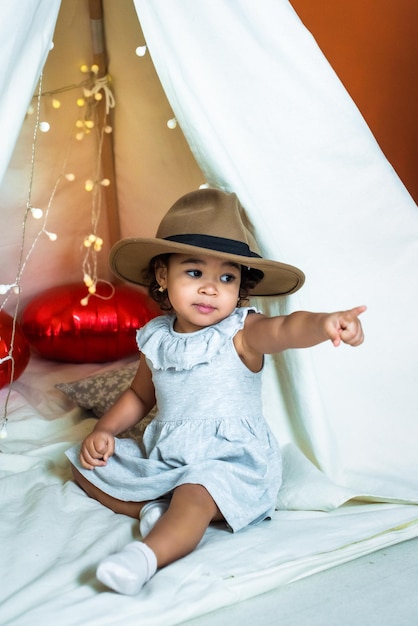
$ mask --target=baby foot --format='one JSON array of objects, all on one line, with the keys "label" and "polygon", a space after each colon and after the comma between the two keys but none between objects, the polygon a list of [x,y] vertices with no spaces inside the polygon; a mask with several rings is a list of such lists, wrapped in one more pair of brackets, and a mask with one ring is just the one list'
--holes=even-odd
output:
[{"label": "baby foot", "polygon": [[136,595],[147,581],[153,576],[157,568],[157,561],[154,553],[146,544],[136,541],[128,544],[119,552],[107,557],[100,562],[96,574],[97,578],[104,584],[119,593],[127,595]]}]

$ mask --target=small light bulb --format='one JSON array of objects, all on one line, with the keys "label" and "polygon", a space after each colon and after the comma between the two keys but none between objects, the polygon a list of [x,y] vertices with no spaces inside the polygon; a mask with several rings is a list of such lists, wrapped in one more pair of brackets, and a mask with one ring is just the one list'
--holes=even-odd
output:
[{"label": "small light bulb", "polygon": [[93,233],[89,235],[88,238],[91,243],[92,241],[92,243],[96,241],[96,237]]},{"label": "small light bulb", "polygon": [[86,120],[85,122],[85,126],[87,129],[91,129],[94,128],[94,124],[95,125],[93,121],[91,120]]},{"label": "small light bulb", "polygon": [[36,208],[32,207],[30,210],[34,219],[41,219],[43,216],[43,210],[40,208]]},{"label": "small light bulb", "polygon": [[94,99],[97,101],[101,101],[103,97],[103,95],[99,92],[94,95]]},{"label": "small light bulb", "polygon": [[110,180],[108,178],[104,178],[104,179],[100,181],[100,185],[101,185],[105,187],[109,186],[110,184]]},{"label": "small light bulb", "polygon": [[99,71],[99,66],[97,64],[93,64],[90,69],[91,69],[91,71],[95,74],[97,74]]},{"label": "small light bulb", "polygon": [[49,131],[50,129],[50,125],[49,123],[44,121],[39,123],[39,127],[40,131],[45,133]]},{"label": "small light bulb", "polygon": [[69,173],[65,174],[65,177],[68,181],[73,182],[75,179],[75,175],[72,173]]},{"label": "small light bulb", "polygon": [[61,102],[57,99],[53,98],[55,99],[52,99],[52,107],[55,109],[59,109],[61,106]]},{"label": "small light bulb", "polygon": [[53,49],[55,44],[54,43],[52,40],[50,44],[49,50],[52,50]]},{"label": "small light bulb", "polygon": [[30,105],[27,110],[27,114],[29,115],[33,115],[34,111],[34,107],[31,105]]},{"label": "small light bulb", "polygon": [[95,294],[96,292],[96,287],[93,283],[92,285],[88,287],[88,290],[90,294]]},{"label": "small light bulb", "polygon": [[91,241],[87,238],[85,238],[83,243],[84,247],[88,248],[92,246]]},{"label": "small light bulb", "polygon": [[84,283],[87,288],[93,284],[93,281],[90,275],[86,274],[84,276]]},{"label": "small light bulb", "polygon": [[88,302],[88,297],[86,297],[81,300],[80,299],[80,304],[83,306],[87,306]]},{"label": "small light bulb", "polygon": [[52,242],[56,241],[58,237],[56,233],[52,233],[47,231],[44,231],[47,236],[50,240]]},{"label": "small light bulb", "polygon": [[83,140],[84,136],[84,132],[80,132],[75,135],[76,140],[79,141]]},{"label": "small light bulb", "polygon": [[112,133],[113,130],[111,126],[110,125],[106,125],[103,129],[106,134],[108,134]]},{"label": "small light bulb", "polygon": [[176,118],[171,118],[171,119],[167,121],[167,127],[170,129],[175,129],[177,126],[177,122]]},{"label": "small light bulb", "polygon": [[83,107],[85,104],[85,99],[80,97],[76,101],[77,106],[79,107]]},{"label": "small light bulb", "polygon": [[91,180],[87,180],[85,183],[85,190],[89,192],[93,190],[94,186],[94,182]]},{"label": "small light bulb", "polygon": [[80,71],[83,73],[87,73],[89,72],[89,68],[86,64],[82,64],[80,67]]},{"label": "small light bulb", "polygon": [[95,241],[97,245],[98,244],[101,247],[103,244],[103,239],[100,237],[96,237]]},{"label": "small light bulb", "polygon": [[142,57],[146,54],[147,48],[146,44],[141,46],[138,46],[135,51],[136,55],[140,57]]}]

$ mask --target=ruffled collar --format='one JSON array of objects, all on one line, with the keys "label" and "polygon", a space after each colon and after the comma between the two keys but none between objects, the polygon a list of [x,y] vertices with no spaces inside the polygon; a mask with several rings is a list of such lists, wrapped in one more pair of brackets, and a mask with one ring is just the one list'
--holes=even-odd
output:
[{"label": "ruffled collar", "polygon": [[231,341],[234,336],[244,325],[246,317],[250,311],[258,311],[253,307],[236,308],[232,314],[220,322],[216,324],[191,333],[179,333],[174,330],[175,315],[161,316],[153,319],[141,329],[137,331],[137,341],[139,349],[151,362],[154,368],[159,370],[174,369],[178,371],[191,369],[196,365],[211,362],[220,351]]}]

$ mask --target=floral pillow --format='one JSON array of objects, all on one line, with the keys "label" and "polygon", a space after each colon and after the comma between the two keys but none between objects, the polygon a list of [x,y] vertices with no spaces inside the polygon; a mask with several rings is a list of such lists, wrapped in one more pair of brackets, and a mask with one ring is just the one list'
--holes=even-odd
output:
[{"label": "floral pillow", "polygon": [[130,385],[135,375],[138,368],[138,363],[137,362],[115,369],[113,369],[78,380],[67,383],[59,383],[54,386],[67,395],[73,401],[82,408],[92,411],[96,417],[101,417],[115,402],[118,398]]}]

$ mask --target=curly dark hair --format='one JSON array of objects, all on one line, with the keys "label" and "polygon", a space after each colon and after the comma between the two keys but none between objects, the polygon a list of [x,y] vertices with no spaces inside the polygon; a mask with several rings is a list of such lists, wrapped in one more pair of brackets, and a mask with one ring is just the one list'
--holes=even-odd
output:
[{"label": "curly dark hair", "polygon": [[[144,273],[144,280],[148,285],[148,292],[150,297],[159,304],[161,311],[172,311],[172,307],[168,297],[167,291],[160,292],[159,285],[155,277],[156,269],[162,266],[168,267],[170,252],[153,257]],[[241,265],[241,279],[237,307],[244,306],[247,302],[252,290],[260,283],[264,276],[263,272],[254,268],[248,267]]]}]

